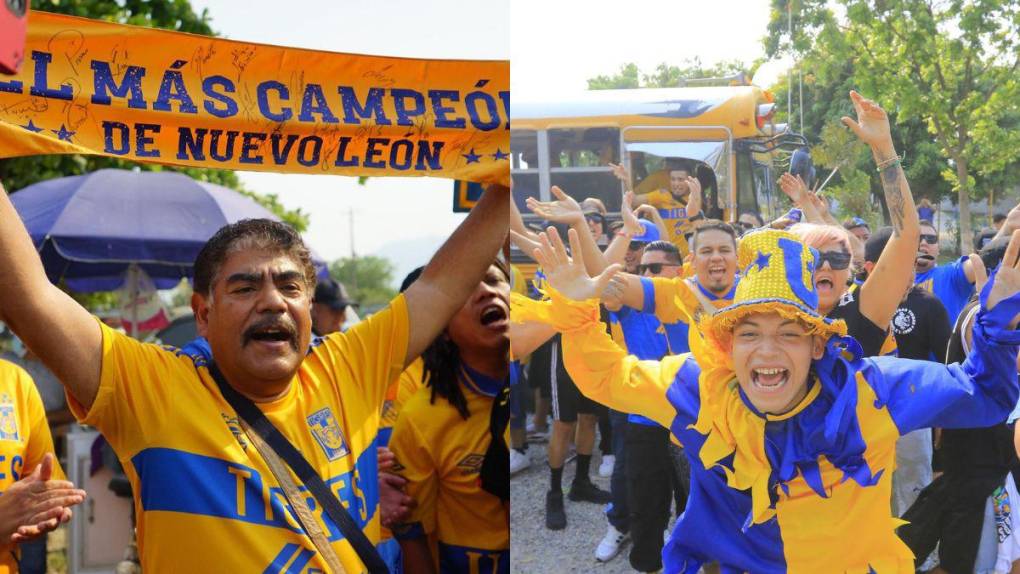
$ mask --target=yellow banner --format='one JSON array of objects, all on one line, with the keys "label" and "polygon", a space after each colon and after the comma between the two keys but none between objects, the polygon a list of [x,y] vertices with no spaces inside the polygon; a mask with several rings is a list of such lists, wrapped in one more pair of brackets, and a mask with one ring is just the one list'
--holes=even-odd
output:
[{"label": "yellow banner", "polygon": [[331,53],[242,42],[136,27],[33,11],[30,16],[25,61],[19,76],[0,77],[0,157],[63,153],[96,154],[171,165],[296,173],[381,176],[434,176],[489,183],[509,181],[509,61],[428,60]]}]

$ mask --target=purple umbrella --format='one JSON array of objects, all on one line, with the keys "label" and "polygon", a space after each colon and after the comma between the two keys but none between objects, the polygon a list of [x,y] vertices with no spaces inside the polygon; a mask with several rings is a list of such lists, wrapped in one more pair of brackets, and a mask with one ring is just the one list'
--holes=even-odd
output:
[{"label": "purple umbrella", "polygon": [[[183,174],[171,172],[148,172],[105,169],[84,175],[54,179],[32,185],[11,195],[11,200],[26,226],[40,254],[49,279],[57,284],[62,278],[72,290],[82,292],[105,291],[120,288],[129,265],[137,264],[152,278],[158,288],[172,288],[183,278],[191,278],[194,259],[205,242],[222,226],[246,218],[280,219],[250,198],[228,188],[194,180]],[[320,277],[326,272],[326,262],[312,253]]]}]

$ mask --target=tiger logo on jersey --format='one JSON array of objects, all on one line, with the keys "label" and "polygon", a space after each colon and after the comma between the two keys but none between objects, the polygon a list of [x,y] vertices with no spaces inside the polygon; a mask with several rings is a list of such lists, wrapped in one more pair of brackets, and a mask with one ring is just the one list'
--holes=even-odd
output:
[{"label": "tiger logo on jersey", "polygon": [[343,434],[335,417],[328,406],[308,416],[307,420],[311,433],[320,445],[329,460],[333,461],[348,455],[350,451],[345,441]]},{"label": "tiger logo on jersey", "polygon": [[13,441],[20,441],[20,438],[15,407],[9,395],[5,394],[0,397],[0,440]]}]

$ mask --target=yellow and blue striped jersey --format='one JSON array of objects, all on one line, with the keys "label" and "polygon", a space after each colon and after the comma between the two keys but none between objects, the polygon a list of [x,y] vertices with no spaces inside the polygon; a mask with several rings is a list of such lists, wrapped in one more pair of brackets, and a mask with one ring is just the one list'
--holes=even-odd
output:
[{"label": "yellow and blue striped jersey", "polygon": [[[77,419],[100,430],[115,450],[132,485],[137,519],[137,536],[144,572],[247,572],[311,574],[328,570],[297,520],[273,474],[238,424],[237,415],[220,393],[202,357],[191,357],[176,349],[142,344],[102,325],[103,351],[100,387],[90,411],[69,396],[69,403]],[[404,296],[398,296],[388,307],[343,333],[335,333],[315,341],[283,397],[258,405],[266,416],[310,462],[373,543],[379,541],[377,439],[380,413],[387,388],[403,369],[408,342],[408,316]],[[310,495],[307,499],[348,573],[364,572],[364,566],[332,520],[322,515],[320,507]]]},{"label": "yellow and blue striped jersey", "polygon": [[[30,375],[22,368],[8,361],[0,360],[0,496],[14,483],[32,472],[41,461],[46,453],[53,453],[54,447],[42,400]],[[16,562],[10,552],[0,552],[0,574],[18,571]],[[64,474],[55,459],[52,479],[64,479]]]},{"label": "yellow and blue striped jersey", "polygon": [[[408,480],[407,492],[418,503],[404,527],[394,531],[398,539],[427,537],[441,573],[501,574],[509,571],[509,509],[494,495],[482,490],[480,483],[480,469],[491,440],[490,415],[494,400],[506,381],[489,378],[462,364],[460,380],[470,415],[466,421],[445,398],[439,397],[432,404],[430,387],[423,388],[406,404],[393,431],[390,446],[397,458],[399,474]],[[509,429],[503,439],[509,441]]]}]

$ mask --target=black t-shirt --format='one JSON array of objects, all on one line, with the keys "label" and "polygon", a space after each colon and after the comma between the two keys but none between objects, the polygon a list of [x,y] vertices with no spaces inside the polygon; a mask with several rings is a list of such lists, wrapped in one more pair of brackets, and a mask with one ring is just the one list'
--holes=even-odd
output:
[{"label": "black t-shirt", "polygon": [[951,331],[948,314],[943,304],[933,295],[927,291],[915,286],[909,291],[905,300],[901,302],[891,322],[891,327],[896,339],[899,357],[903,358],[944,362]]},{"label": "black t-shirt", "polygon": [[833,319],[841,319],[846,322],[848,329],[848,335],[854,338],[862,347],[864,357],[870,357],[879,356],[883,345],[888,335],[887,331],[880,328],[860,312],[860,288],[852,287],[845,293],[837,307],[830,312],[827,317]]}]

